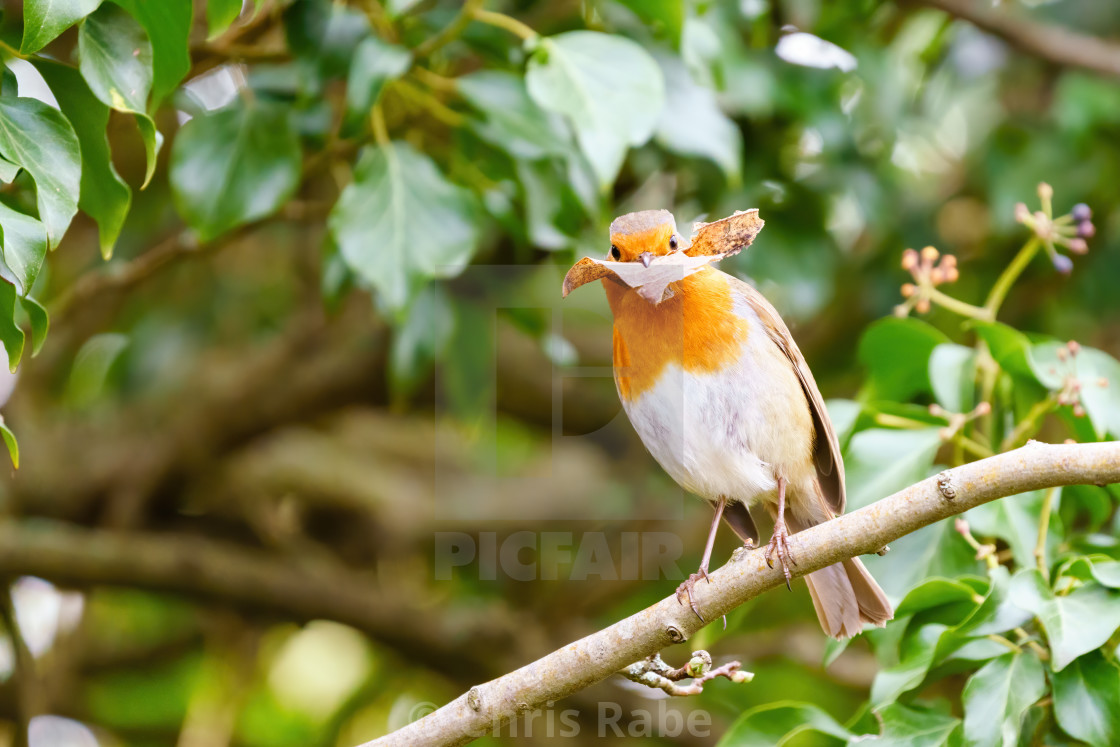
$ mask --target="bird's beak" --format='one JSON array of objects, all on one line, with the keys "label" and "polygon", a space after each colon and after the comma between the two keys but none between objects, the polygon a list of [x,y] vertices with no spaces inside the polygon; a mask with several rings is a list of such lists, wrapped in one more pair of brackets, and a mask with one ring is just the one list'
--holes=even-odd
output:
[{"label": "bird's beak", "polygon": [[652,260],[652,253],[648,252],[642,252],[638,257],[644,267],[648,268]]}]

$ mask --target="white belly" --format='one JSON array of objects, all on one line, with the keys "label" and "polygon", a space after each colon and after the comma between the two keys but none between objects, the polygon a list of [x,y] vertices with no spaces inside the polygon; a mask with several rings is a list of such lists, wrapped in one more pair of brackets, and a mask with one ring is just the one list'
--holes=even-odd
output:
[{"label": "white belly", "polygon": [[714,374],[686,372],[674,364],[667,368],[654,386],[628,403],[623,397],[623,408],[647,449],[672,478],[688,491],[714,502],[721,497],[750,504],[760,500],[776,500],[777,476],[783,476],[795,489],[816,478],[812,460],[812,423],[807,401],[790,363],[757,326],[744,345],[744,355],[734,364]]}]

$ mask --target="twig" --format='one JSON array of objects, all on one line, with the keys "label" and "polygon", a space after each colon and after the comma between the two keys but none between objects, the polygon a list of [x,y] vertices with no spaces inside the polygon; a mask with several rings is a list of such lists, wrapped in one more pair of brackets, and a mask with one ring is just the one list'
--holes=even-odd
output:
[{"label": "twig", "polygon": [[[1120,442],[1047,446],[1033,442],[1020,449],[946,471],[864,508],[791,536],[792,553],[799,559],[794,572],[798,577],[860,554],[868,554],[924,526],[1001,497],[1032,490],[1067,484],[1104,484],[1120,481]],[[604,679],[631,663],[653,655],[670,644],[683,642],[705,625],[673,595],[607,628],[568,645],[509,674],[476,687],[431,714],[367,745],[460,745],[488,732],[527,707],[560,699]],[[696,586],[696,601],[708,620],[715,620],[763,592],[785,583],[781,569],[766,566],[764,549],[736,551],[729,563],[711,574],[711,583]]]},{"label": "twig", "polygon": [[[694,652],[689,662],[684,666],[674,669],[663,661],[659,653],[630,665],[619,672],[623,676],[637,683],[661,690],[672,696],[683,696],[696,695],[702,692],[704,683],[722,676],[736,683],[750,682],[754,675],[749,672],[741,671],[741,662],[735,661],[713,668],[710,654],[702,649]],[[691,679],[692,683],[683,686],[676,684],[684,679]]]},{"label": "twig", "polygon": [[990,4],[979,0],[912,0],[918,3],[939,9],[970,22],[979,28],[1001,38],[1021,51],[1059,65],[1077,67],[1109,76],[1120,77],[1120,46],[1089,35],[1077,33],[1061,27],[1029,20],[1007,11],[990,9]]}]

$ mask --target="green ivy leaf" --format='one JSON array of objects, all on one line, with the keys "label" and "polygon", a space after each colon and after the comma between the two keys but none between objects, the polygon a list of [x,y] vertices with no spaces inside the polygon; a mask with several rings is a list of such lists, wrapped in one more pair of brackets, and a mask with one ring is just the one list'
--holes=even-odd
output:
[{"label": "green ivy leaf", "polygon": [[621,4],[633,11],[642,21],[653,26],[655,31],[662,30],[675,43],[680,37],[686,19],[685,4],[683,0],[618,0]]},{"label": "green ivy leaf", "polygon": [[916,318],[891,318],[881,319],[869,326],[861,338],[858,351],[859,360],[869,371],[868,389],[871,398],[904,402],[916,394],[930,392],[929,360],[936,346],[950,341],[943,333],[927,323]]},{"label": "green ivy leaf", "polygon": [[583,218],[583,212],[563,177],[562,165],[553,160],[517,161],[516,172],[524,195],[525,211],[524,226],[528,231],[528,238],[534,246],[548,250],[557,250],[571,246],[577,240],[569,233],[577,231]]},{"label": "green ivy leaf", "polygon": [[8,357],[9,369],[13,374],[17,369],[21,358],[25,340],[25,335],[23,331],[15,322],[14,318],[17,293],[16,286],[0,278],[0,337]]},{"label": "green ivy leaf", "polygon": [[17,440],[14,434],[0,417],[0,434],[11,458],[14,468],[19,469],[19,448]]},{"label": "green ivy leaf", "polygon": [[21,170],[17,164],[12,163],[6,159],[0,158],[0,181],[6,184],[10,184],[15,178]]},{"label": "green ivy leaf", "polygon": [[382,147],[369,148],[362,155],[355,170],[354,180],[343,192],[331,213],[328,223],[343,256],[353,270],[378,290],[385,305],[390,309],[399,311],[405,307],[421,281],[428,278],[453,276],[462,271],[472,255],[479,240],[478,210],[475,198],[470,192],[448,181],[429,158],[406,143],[395,142]]},{"label": "green ivy leaf", "polygon": [[668,99],[657,126],[655,139],[666,149],[677,154],[710,159],[721,169],[731,186],[739,185],[742,176],[743,144],[740,129],[721,109],[713,91],[696,83],[682,61],[677,56],[659,55],[658,60],[664,75]]},{"label": "green ivy leaf", "polygon": [[892,543],[890,552],[884,557],[870,556],[863,559],[870,571],[887,593],[896,599],[930,576],[952,577],[980,571],[983,565],[975,559],[975,553],[954,529],[952,520],[945,520],[921,529]]},{"label": "green ivy leaf", "polygon": [[983,602],[972,614],[957,626],[956,632],[962,635],[983,636],[1002,633],[1022,626],[1031,619],[1032,615],[1014,604],[1010,600],[1010,573],[1006,566],[1000,565],[989,570],[989,586]]},{"label": "green ivy leaf", "polygon": [[151,45],[153,74],[149,106],[154,109],[185,78],[191,66],[189,38],[192,22],[192,3],[182,0],[159,2],[148,0],[112,0],[127,11],[144,27]]},{"label": "green ivy leaf", "polygon": [[1120,561],[1105,560],[1092,562],[1091,571],[1093,578],[1103,585],[1112,588],[1120,588]]},{"label": "green ivy leaf", "polygon": [[6,85],[0,101],[0,154],[28,172],[35,181],[39,217],[46,229],[48,249],[58,244],[77,210],[82,166],[79,143],[72,126],[61,112],[35,99],[10,97]]},{"label": "green ivy leaf", "polygon": [[1042,666],[1037,657],[1029,653],[1009,653],[992,660],[973,675],[966,684],[963,695],[965,740],[970,746],[987,747],[998,745],[1014,747],[1018,742],[1020,724],[1026,710],[1046,693],[1046,684]]},{"label": "green ivy leaf", "polygon": [[620,169],[628,147],[644,144],[652,135],[664,107],[665,93],[662,73],[655,60],[638,44],[622,37],[591,31],[573,31],[535,41],[538,46],[529,61],[526,79],[529,93],[540,107],[565,116],[576,131],[578,143],[596,172],[600,187],[604,188],[613,183]]},{"label": "green ivy leaf", "polygon": [[[963,515],[971,526],[974,534],[985,537],[997,537],[1006,540],[1017,564],[1022,567],[1029,567],[1035,564],[1034,550],[1037,544],[1039,521],[1046,491],[1038,490],[993,501],[970,510]],[[1055,494],[1051,508],[1051,531],[1047,536],[1047,547],[1048,557],[1053,558],[1061,541],[1060,522],[1057,512],[1061,494],[1059,489]]]},{"label": "green ivy leaf", "polygon": [[368,115],[371,108],[377,101],[386,82],[399,77],[407,71],[412,63],[411,54],[403,47],[386,43],[373,35],[362,40],[357,46],[351,59],[346,89],[347,117],[353,123]]},{"label": "green ivy leaf", "polygon": [[24,55],[34,54],[64,31],[98,8],[102,0],[26,0],[23,4],[24,25],[20,51]]},{"label": "green ivy leaf", "polygon": [[952,343],[943,343],[934,348],[929,359],[928,374],[934,395],[940,405],[950,412],[961,413],[969,412],[974,407],[975,353],[974,349]]},{"label": "green ivy leaf", "polygon": [[71,406],[80,408],[89,406],[102,392],[111,367],[128,345],[128,339],[125,335],[116,333],[106,333],[93,336],[83,344],[75,356],[67,387],[67,399]]},{"label": "green ivy leaf", "polygon": [[450,340],[455,321],[451,305],[440,285],[432,284],[417,295],[410,307],[403,323],[395,330],[390,351],[389,366],[390,385],[396,397],[401,398],[410,396],[426,375],[430,373],[432,365],[442,353]]},{"label": "green ivy leaf", "polygon": [[1059,672],[1054,672],[1051,677],[1053,687],[1054,713],[1060,727],[1070,735],[1091,745],[1114,745],[1120,741],[1120,671],[1115,664],[1109,661],[1097,650],[1077,658]]},{"label": "green ivy leaf", "polygon": [[900,645],[898,663],[884,668],[877,673],[871,688],[870,700],[872,704],[879,705],[889,704],[904,693],[920,685],[924,680],[934,662],[939,640],[950,627],[939,622],[919,627],[916,632],[906,635]]},{"label": "green ivy leaf", "polygon": [[756,707],[742,714],[719,740],[718,747],[778,747],[800,734],[814,732],[839,740],[847,740],[856,736],[820,708],[810,704],[784,701]]},{"label": "green ivy leaf", "polygon": [[571,151],[571,139],[566,127],[558,116],[544,110],[530,97],[524,78],[508,72],[485,70],[457,78],[457,89],[471,106],[485,116],[484,120],[471,120],[471,127],[482,139],[506,152],[515,158],[535,160],[552,156],[564,156]]},{"label": "green ivy leaf", "polygon": [[934,577],[927,579],[909,591],[895,609],[895,616],[900,618],[937,607],[959,604],[975,605],[974,598],[976,592],[968,585],[952,579]]},{"label": "green ivy leaf", "polygon": [[1081,347],[1077,355],[1060,360],[1057,352],[1066,347],[1058,342],[1033,345],[1029,350],[1029,362],[1034,373],[1040,383],[1052,390],[1061,390],[1068,376],[1076,376],[1081,384],[1080,399],[1098,438],[1103,438],[1107,432],[1120,437],[1120,362],[1103,351],[1088,347]]},{"label": "green ivy leaf", "polygon": [[2,231],[2,242],[4,262],[11,271],[19,285],[21,294],[26,295],[30,290],[41,269],[47,252],[46,231],[42,223],[34,218],[14,210],[0,202],[0,231]]},{"label": "green ivy leaf", "polygon": [[211,39],[218,36],[228,29],[231,24],[237,19],[241,12],[243,5],[242,0],[207,0],[206,14],[208,26],[208,35]]},{"label": "green ivy leaf", "polygon": [[1028,337],[1014,328],[998,322],[973,322],[972,327],[981,339],[985,341],[993,358],[1003,370],[1013,375],[1021,377],[1034,378],[1027,356],[1031,344]]},{"label": "green ivy leaf", "polygon": [[82,161],[82,168],[78,206],[98,223],[101,255],[106,259],[110,258],[116,241],[120,234],[131,204],[131,189],[113,167],[107,131],[110,109],[94,96],[82,76],[71,67],[45,60],[36,60],[36,66],[58,99],[62,112],[72,124],[79,142]]},{"label": "green ivy leaf", "polygon": [[940,428],[926,428],[903,430],[873,428],[856,433],[850,440],[845,458],[848,511],[860,508],[927,477],[941,443]]},{"label": "green ivy leaf", "polygon": [[32,357],[38,355],[44,343],[49,330],[49,315],[45,307],[38,301],[30,296],[24,296],[19,299],[21,305],[28,316],[30,323],[33,342]]},{"label": "green ivy leaf", "polygon": [[1120,593],[1095,583],[1086,583],[1065,596],[1056,596],[1038,570],[1021,570],[1012,580],[1010,594],[1013,603],[1037,616],[1046,632],[1052,656],[1051,667],[1058,673],[1078,657],[1103,645],[1120,626]]},{"label": "green ivy leaf", "polygon": [[950,739],[959,728],[961,721],[949,714],[927,708],[902,705],[895,703],[880,709],[877,713],[882,725],[882,732],[880,736],[858,737],[850,741],[849,746],[868,744],[878,747],[940,747],[954,743]]},{"label": "green ivy leaf", "polygon": [[292,196],[299,184],[301,168],[299,143],[284,109],[262,102],[247,104],[239,100],[233,106],[208,115],[192,118],[178,133],[171,153],[170,178],[174,198],[179,211],[205,242],[237,226],[269,215]]},{"label": "green ivy leaf", "polygon": [[117,6],[106,4],[86,18],[79,31],[79,69],[94,95],[107,106],[118,111],[134,114],[144,145],[147,159],[144,186],[150,181],[155,170],[159,139],[154,121],[147,113],[147,102],[153,80],[153,55],[152,46],[143,27],[129,14]]}]

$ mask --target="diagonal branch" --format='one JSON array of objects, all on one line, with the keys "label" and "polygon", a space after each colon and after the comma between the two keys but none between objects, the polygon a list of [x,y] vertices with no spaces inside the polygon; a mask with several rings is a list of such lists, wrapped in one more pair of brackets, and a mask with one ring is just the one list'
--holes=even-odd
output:
[{"label": "diagonal branch", "polygon": [[[1056,485],[1120,483],[1120,442],[1050,445],[1031,442],[1020,449],[948,470],[864,508],[791,536],[792,553],[799,560],[794,572],[800,576],[857,555],[873,553],[889,543],[924,526],[1001,497]],[[509,674],[476,687],[440,709],[399,730],[362,746],[409,745],[462,745],[491,732],[498,725],[539,704],[564,698],[667,646],[685,641],[704,625],[672,596],[622,621],[560,649]],[[711,574],[711,584],[697,584],[695,599],[709,620],[716,620],[745,602],[785,582],[780,567],[767,568],[763,548],[748,552],[736,552],[730,563]]]},{"label": "diagonal branch", "polygon": [[1075,32],[1061,27],[1026,19],[1012,12],[991,9],[990,4],[978,0],[912,0],[918,3],[942,10],[958,18],[968,21],[982,30],[1000,38],[1021,51],[1059,65],[1081,68],[1112,77],[1120,77],[1120,45],[1095,37]]}]

